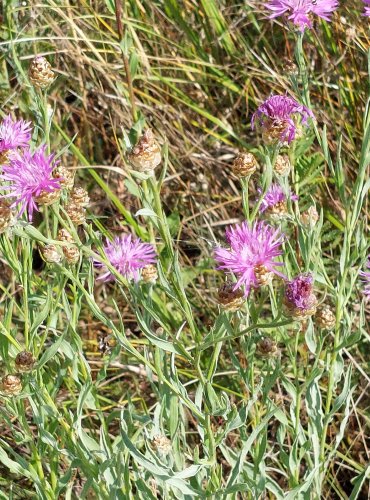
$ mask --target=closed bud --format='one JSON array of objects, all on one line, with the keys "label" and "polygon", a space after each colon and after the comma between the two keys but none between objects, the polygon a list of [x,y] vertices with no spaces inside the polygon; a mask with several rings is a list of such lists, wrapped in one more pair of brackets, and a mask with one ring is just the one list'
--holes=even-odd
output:
[{"label": "closed bud", "polygon": [[63,249],[63,253],[67,262],[70,264],[76,264],[79,260],[80,256],[80,252],[77,246],[73,245],[69,246],[64,246]]},{"label": "closed bud", "polygon": [[36,198],[36,202],[40,205],[48,206],[54,203],[59,200],[61,193],[60,189],[55,189],[57,190],[49,191],[42,191],[38,197]]},{"label": "closed bud", "polygon": [[155,283],[158,277],[158,274],[156,266],[152,264],[148,264],[142,269],[142,273],[141,276],[144,282],[147,283]]},{"label": "closed bud", "polygon": [[29,78],[32,84],[37,88],[44,89],[51,85],[54,80],[55,76],[50,64],[44,56],[38,56],[32,60],[29,69]]},{"label": "closed bud", "polygon": [[156,141],[152,132],[149,128],[142,136],[137,144],[132,150],[128,156],[129,161],[138,172],[146,173],[148,174],[153,173],[154,169],[161,163],[161,151],[160,147]]},{"label": "closed bud", "polygon": [[74,187],[71,192],[70,197],[70,201],[76,205],[78,206],[85,207],[89,205],[90,201],[90,199],[88,193],[84,188],[80,187]]},{"label": "closed bud", "polygon": [[40,247],[40,252],[43,259],[48,263],[60,263],[62,259],[60,252],[56,245],[52,244],[49,244],[43,247]]},{"label": "closed bud", "polygon": [[74,203],[69,203],[65,208],[67,214],[73,224],[78,225],[84,224],[86,221],[86,212],[85,208],[81,206]]},{"label": "closed bud", "polygon": [[74,182],[75,174],[74,170],[67,169],[67,168],[61,165],[58,165],[53,171],[53,176],[54,178],[59,180],[60,185],[62,189],[66,189],[68,190],[73,188]]},{"label": "closed bud", "polygon": [[248,152],[240,153],[235,159],[232,166],[232,170],[235,175],[239,178],[243,178],[252,175],[256,170],[258,166],[258,162],[253,154]]},{"label": "closed bud", "polygon": [[265,338],[260,339],[258,343],[257,344],[257,352],[260,356],[267,357],[272,357],[277,355],[278,354],[278,350],[277,343],[272,339],[268,337],[263,337]]},{"label": "closed bud", "polygon": [[153,442],[152,442],[154,447],[160,455],[166,456],[170,453],[172,449],[172,445],[171,442],[166,436],[162,435],[158,435],[153,438]]},{"label": "closed bud", "polygon": [[0,389],[2,393],[8,396],[14,396],[19,394],[22,390],[22,384],[21,380],[18,376],[14,375],[8,374],[1,379]]},{"label": "closed bud", "polygon": [[235,283],[229,283],[227,282],[222,284],[218,291],[218,296],[217,298],[218,302],[223,309],[230,312],[234,312],[240,310],[243,306],[245,302],[245,297],[243,291],[239,289],[234,290]]},{"label": "closed bud", "polygon": [[293,76],[298,75],[298,68],[296,64],[292,60],[288,58],[284,58],[283,63],[283,70],[285,74]]},{"label": "closed bud", "polygon": [[313,205],[309,207],[309,209],[301,214],[301,221],[303,225],[313,228],[319,219],[319,215],[314,205]]},{"label": "closed bud", "polygon": [[31,352],[27,351],[23,351],[19,353],[18,353],[15,359],[15,366],[18,372],[28,372],[32,370],[35,362],[35,360]]},{"label": "closed bud", "polygon": [[1,200],[0,203],[0,233],[1,233],[7,229],[11,223],[13,218],[13,214],[11,209],[9,206],[5,201]]},{"label": "closed bud", "polygon": [[321,306],[320,306],[317,311],[315,317],[315,324],[321,329],[326,330],[330,330],[334,328],[336,323],[336,318],[330,306],[326,304],[325,304]]},{"label": "closed bud", "polygon": [[58,232],[58,233],[57,237],[59,241],[72,242],[74,242],[74,240],[72,236],[67,229],[63,228],[60,228]]},{"label": "closed bud", "polygon": [[284,176],[288,176],[291,170],[291,164],[288,155],[278,155],[275,162],[274,167],[274,171],[279,175]]}]

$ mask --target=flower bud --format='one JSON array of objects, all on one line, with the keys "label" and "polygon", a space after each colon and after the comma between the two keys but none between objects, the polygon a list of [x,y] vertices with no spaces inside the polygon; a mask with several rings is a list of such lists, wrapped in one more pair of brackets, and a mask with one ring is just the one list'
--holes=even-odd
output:
[{"label": "flower bud", "polygon": [[147,283],[155,283],[158,277],[158,274],[156,266],[152,264],[148,264],[142,269],[142,273],[141,276],[144,282]]},{"label": "flower bud", "polygon": [[57,190],[49,191],[42,191],[39,196],[35,199],[38,204],[41,205],[48,206],[54,203],[58,200],[59,200],[61,193],[60,189],[55,189]]},{"label": "flower bud", "polygon": [[263,337],[265,338],[260,339],[257,344],[257,353],[261,356],[266,357],[270,357],[275,356],[278,352],[277,343],[272,339],[268,337]]},{"label": "flower bud", "polygon": [[73,185],[74,185],[75,171],[67,168],[61,165],[58,165],[53,171],[53,176],[54,178],[59,180],[60,185],[62,189],[68,189],[66,190],[72,189]]},{"label": "flower bud", "polygon": [[288,155],[278,155],[277,157],[273,168],[275,172],[279,175],[284,176],[288,176],[291,170],[291,164]]},{"label": "flower bud", "polygon": [[309,209],[301,214],[301,221],[303,225],[313,228],[319,219],[319,215],[314,205],[313,205],[309,207]]},{"label": "flower bud", "polygon": [[0,203],[0,233],[4,232],[9,226],[12,220],[13,216],[12,210],[9,206],[5,201],[1,200]]},{"label": "flower bud", "polygon": [[336,323],[336,318],[330,306],[326,304],[325,304],[321,306],[320,306],[317,311],[315,317],[315,323],[320,329],[325,330],[330,330],[334,328]]},{"label": "flower bud", "polygon": [[61,255],[56,245],[52,244],[49,244],[43,247],[40,247],[40,253],[43,259],[48,263],[60,263],[62,259]]},{"label": "flower bud", "polygon": [[19,394],[22,390],[22,384],[21,380],[18,376],[14,375],[8,374],[1,379],[0,389],[2,393],[8,396],[15,396]]},{"label": "flower bud", "polygon": [[58,234],[57,239],[60,241],[70,242],[74,242],[74,240],[72,236],[67,229],[63,228],[60,228],[58,232]]},{"label": "flower bud", "polygon": [[38,56],[32,60],[29,69],[29,78],[31,82],[34,86],[38,88],[43,89],[47,88],[54,80],[55,76],[50,64],[44,56]]},{"label": "flower bud", "polygon": [[18,353],[15,359],[15,366],[18,372],[27,372],[32,370],[35,362],[35,360],[31,352],[27,351],[23,351],[19,353]]},{"label": "flower bud", "polygon": [[77,186],[73,188],[70,195],[70,199],[71,203],[73,203],[78,206],[85,207],[89,205],[90,201],[90,199],[87,191],[82,187]]},{"label": "flower bud", "polygon": [[84,224],[86,221],[86,212],[85,208],[72,202],[65,207],[65,209],[67,214],[73,224],[78,225]]},{"label": "flower bud", "polygon": [[158,452],[161,455],[165,456],[169,454],[171,452],[172,448],[171,442],[166,436],[162,435],[158,435],[154,437],[153,442],[152,442],[154,447]]},{"label": "flower bud", "polygon": [[133,166],[135,170],[139,172],[148,173],[148,174],[153,173],[155,168],[161,163],[161,151],[160,147],[156,141],[153,134],[152,130],[148,129],[142,136],[137,144],[132,150],[128,156],[128,159]]},{"label": "flower bud", "polygon": [[248,152],[239,153],[237,157],[235,158],[232,166],[232,170],[235,175],[239,178],[243,178],[252,175],[256,170],[258,166],[258,162],[253,154]]},{"label": "flower bud", "polygon": [[230,312],[234,312],[240,310],[243,306],[245,302],[245,297],[243,291],[239,289],[234,290],[235,283],[224,282],[221,286],[218,291],[218,296],[217,298],[218,302],[223,309]]},{"label": "flower bud", "polygon": [[292,60],[288,58],[284,58],[282,68],[285,74],[293,76],[298,75],[298,68],[296,64]]},{"label": "flower bud", "polygon": [[73,245],[69,246],[64,246],[63,249],[63,253],[67,262],[70,264],[76,264],[79,260],[80,256],[80,252],[77,246],[76,245]]}]

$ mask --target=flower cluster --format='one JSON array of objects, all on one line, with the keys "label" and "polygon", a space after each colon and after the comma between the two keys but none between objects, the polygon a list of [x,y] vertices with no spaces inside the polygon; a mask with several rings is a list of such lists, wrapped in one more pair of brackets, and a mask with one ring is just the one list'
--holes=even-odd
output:
[{"label": "flower cluster", "polygon": [[316,15],[324,20],[329,21],[333,12],[338,8],[339,4],[338,0],[269,0],[265,7],[272,12],[269,18],[275,18],[280,16],[287,15],[289,20],[293,22],[299,29],[302,33],[307,28],[312,28],[312,14]]},{"label": "flower cluster", "polygon": [[302,124],[307,126],[308,118],[313,118],[313,114],[311,110],[286,95],[273,95],[266,100],[261,104],[253,115],[251,123],[253,129],[256,123],[261,126],[268,141],[275,141],[291,143],[296,138],[297,132],[297,125],[296,116],[300,117]]}]

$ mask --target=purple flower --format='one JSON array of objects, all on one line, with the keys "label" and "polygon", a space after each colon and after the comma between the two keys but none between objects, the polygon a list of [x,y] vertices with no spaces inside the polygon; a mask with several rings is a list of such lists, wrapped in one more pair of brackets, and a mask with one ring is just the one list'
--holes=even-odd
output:
[{"label": "purple flower", "polygon": [[[280,185],[276,183],[272,183],[262,200],[260,207],[261,212],[270,211],[278,213],[282,212],[286,213],[286,207],[287,197],[284,191]],[[293,194],[289,194],[289,196],[292,201],[298,201],[298,196]],[[262,190],[259,188],[258,190],[259,194],[262,194]]]},{"label": "purple flower", "polygon": [[364,11],[363,15],[369,17],[370,17],[370,0],[363,0],[365,10]]},{"label": "purple flower", "polygon": [[46,145],[42,145],[33,153],[27,148],[21,153],[14,151],[11,156],[9,165],[4,165],[2,175],[0,175],[0,180],[9,183],[0,187],[9,192],[2,197],[10,198],[14,198],[14,202],[12,206],[20,205],[19,217],[27,210],[29,219],[32,220],[33,211],[38,210],[37,199],[41,194],[50,193],[60,189],[60,179],[53,178],[52,174],[53,168],[58,164],[54,160],[54,154],[49,155],[45,154],[46,149]]},{"label": "purple flower", "polygon": [[[156,254],[152,244],[144,243],[138,238],[134,238],[131,234],[124,234],[117,237],[112,241],[106,240],[106,244],[103,248],[106,256],[111,265],[122,275],[129,279],[133,279],[138,282],[140,276],[138,271],[148,265],[156,262]],[[111,281],[116,279],[104,263],[95,261],[96,266],[103,269],[104,273],[98,279],[106,281]]]},{"label": "purple flower", "polygon": [[288,13],[288,19],[298,26],[302,33],[306,27],[311,28],[312,26],[312,22],[311,13],[316,15],[325,20],[330,21],[331,14],[338,8],[339,4],[338,0],[269,0],[265,7],[273,12],[268,18],[275,18]]},{"label": "purple flower", "polygon": [[317,299],[313,290],[313,276],[309,273],[299,275],[291,281],[287,282],[286,286],[284,302],[290,316],[303,317],[311,315],[316,311]]},{"label": "purple flower", "polygon": [[0,155],[5,152],[15,149],[19,147],[27,147],[31,138],[31,122],[26,122],[23,120],[14,121],[9,114],[0,124]]},{"label": "purple flower", "polygon": [[[363,292],[366,299],[366,300],[370,300],[370,271],[360,271],[360,276],[362,277],[362,281],[364,285]],[[367,268],[370,269],[370,256],[369,254],[367,264]]]},{"label": "purple flower", "polygon": [[234,274],[239,278],[235,285],[234,291],[244,285],[245,287],[245,295],[248,295],[251,287],[258,287],[269,282],[274,274],[286,278],[274,268],[280,266],[284,264],[273,260],[282,254],[281,245],[284,239],[284,235],[279,230],[272,227],[264,222],[256,222],[250,227],[246,221],[241,224],[230,227],[226,232],[226,239],[230,246],[229,248],[217,247],[214,252],[214,257],[219,265],[217,269],[222,269]]},{"label": "purple flower", "polygon": [[277,140],[290,143],[295,139],[297,131],[297,126],[295,120],[293,119],[294,115],[300,115],[303,124],[306,125],[309,117],[313,118],[313,114],[311,110],[286,95],[273,95],[261,104],[251,118],[252,129],[257,121],[261,125],[269,139]]}]

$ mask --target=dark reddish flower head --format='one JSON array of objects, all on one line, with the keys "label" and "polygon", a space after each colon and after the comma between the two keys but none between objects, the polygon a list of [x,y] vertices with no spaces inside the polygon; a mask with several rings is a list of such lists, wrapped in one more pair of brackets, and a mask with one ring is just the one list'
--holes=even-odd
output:
[{"label": "dark reddish flower head", "polygon": [[338,0],[269,0],[265,6],[273,13],[268,17],[273,18],[285,15],[303,32],[307,28],[312,28],[312,14],[316,15],[321,18],[327,21],[330,21],[331,15],[339,6]]},{"label": "dark reddish flower head", "polygon": [[274,274],[285,277],[275,268],[284,264],[281,262],[276,262],[275,259],[282,254],[281,246],[285,236],[279,230],[272,227],[264,222],[256,222],[250,227],[246,221],[238,225],[231,227],[226,231],[226,239],[230,248],[217,247],[214,252],[214,257],[218,265],[217,269],[221,269],[236,275],[239,281],[235,284],[234,291],[244,285],[245,289],[245,295],[248,295],[251,287],[258,287],[269,282]]},{"label": "dark reddish flower head", "polygon": [[300,118],[303,125],[307,125],[308,117],[313,118],[313,114],[311,110],[286,95],[273,95],[261,104],[253,115],[251,123],[253,128],[257,121],[270,138],[289,143],[295,139],[297,131],[297,117]]},{"label": "dark reddish flower head", "polygon": [[53,178],[52,171],[57,164],[54,160],[54,154],[46,155],[46,145],[42,145],[33,153],[28,149],[23,150],[23,152],[14,151],[10,158],[10,163],[2,168],[3,172],[0,178],[5,184],[0,187],[8,193],[2,197],[15,199],[12,206],[20,205],[19,217],[27,210],[29,219],[32,220],[33,211],[38,210],[37,199],[41,194],[50,193],[60,189],[60,179]]},{"label": "dark reddish flower head", "polygon": [[[113,241],[107,240],[103,248],[108,261],[118,272],[129,280],[139,281],[140,277],[139,271],[148,265],[156,263],[156,253],[152,245],[141,241],[140,238],[135,238],[129,234],[116,237]],[[104,272],[98,279],[106,281],[114,281],[116,278],[107,267],[105,264],[95,260],[96,267],[101,268]]]},{"label": "dark reddish flower head", "polygon": [[8,151],[17,149],[19,147],[27,147],[31,138],[31,122],[26,122],[23,120],[13,120],[11,116],[8,114],[0,124],[0,154]]},{"label": "dark reddish flower head", "polygon": [[316,311],[317,299],[314,293],[313,284],[313,276],[309,273],[299,275],[291,281],[287,282],[285,292],[284,303],[288,310],[289,315],[296,317],[304,317],[312,315]]}]

